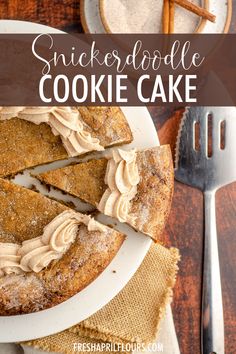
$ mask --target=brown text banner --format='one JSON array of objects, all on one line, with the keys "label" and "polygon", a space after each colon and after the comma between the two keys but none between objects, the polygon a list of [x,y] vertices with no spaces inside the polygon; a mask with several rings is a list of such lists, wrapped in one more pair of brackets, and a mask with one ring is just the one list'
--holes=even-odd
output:
[{"label": "brown text banner", "polygon": [[42,34],[0,34],[0,106],[49,106],[60,105],[64,106],[89,105],[161,105],[175,105],[230,106],[236,105],[236,35],[232,34],[222,35],[209,34],[173,35],[156,35],[148,34],[132,35]]}]

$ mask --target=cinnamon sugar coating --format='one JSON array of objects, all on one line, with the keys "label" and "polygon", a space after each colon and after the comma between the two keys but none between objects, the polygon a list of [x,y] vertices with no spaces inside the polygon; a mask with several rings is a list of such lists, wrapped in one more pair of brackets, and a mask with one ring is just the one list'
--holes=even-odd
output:
[{"label": "cinnamon sugar coating", "polygon": [[[53,261],[49,266],[39,273],[30,273],[22,275],[7,275],[0,279],[0,315],[13,315],[34,312],[54,306],[66,300],[80,291],[96,278],[107,266],[116,254],[124,241],[124,235],[108,227],[104,232],[96,231],[88,232],[86,225],[80,224],[75,242],[61,259]],[[8,181],[0,179],[0,242],[11,242],[20,243],[24,240],[40,236],[45,226],[54,218],[63,211],[70,208],[37,193],[19,186],[15,185]]]},{"label": "cinnamon sugar coating", "polygon": [[[11,118],[13,119],[0,121],[0,177],[12,176],[24,169],[66,158],[68,155],[59,136],[54,136],[49,126],[44,123],[39,125],[16,118]],[[130,143],[133,139],[132,133],[125,117],[119,107],[79,107],[81,117],[85,124],[85,129],[94,137],[98,138],[102,146],[107,147],[115,145],[120,145]]]},{"label": "cinnamon sugar coating", "polygon": [[[137,163],[140,179],[137,189],[137,195],[131,200],[130,215],[135,217],[136,221],[131,226],[140,231],[150,236],[155,241],[159,240],[165,226],[170,210],[174,185],[174,175],[171,151],[168,145],[161,146],[148,149],[137,152]],[[96,207],[98,204],[106,188],[104,181],[107,163],[105,158],[97,160],[93,159],[88,162],[78,164],[40,174],[36,177],[44,183],[51,185],[88,202]]]}]

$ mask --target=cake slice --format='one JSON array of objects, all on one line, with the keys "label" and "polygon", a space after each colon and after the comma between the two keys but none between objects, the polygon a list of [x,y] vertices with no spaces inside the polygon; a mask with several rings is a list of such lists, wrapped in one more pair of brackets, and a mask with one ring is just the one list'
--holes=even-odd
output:
[{"label": "cake slice", "polygon": [[[122,222],[126,222],[138,231],[142,232],[150,236],[155,242],[159,239],[165,225],[170,209],[173,191],[174,177],[171,151],[168,145],[165,145],[136,152],[135,159],[131,161],[131,154],[119,149],[113,151],[113,158],[92,159],[90,161],[69,166],[37,175],[36,176],[39,180],[45,184],[50,185],[74,196],[78,197],[91,204],[107,215],[116,217]],[[127,184],[122,178],[127,180],[127,166],[134,176],[128,176],[131,181],[130,189]],[[117,156],[117,150],[123,157]],[[116,189],[118,184],[121,190]]]},{"label": "cake slice", "polygon": [[77,156],[91,151],[100,150],[110,146],[126,144],[133,140],[131,131],[126,119],[119,107],[81,107],[77,108],[63,107],[0,107],[0,177],[12,176],[24,169],[66,158],[70,156]]},{"label": "cake slice", "polygon": [[[49,308],[66,300],[77,293],[97,277],[107,266],[116,254],[124,240],[124,235],[96,221],[90,217],[76,212],[64,205],[32,191],[11,183],[6,180],[0,179],[0,315],[13,315],[33,312]],[[35,249],[40,250],[36,255]],[[45,251],[48,258],[45,260]],[[64,218],[63,224],[60,221]]]}]

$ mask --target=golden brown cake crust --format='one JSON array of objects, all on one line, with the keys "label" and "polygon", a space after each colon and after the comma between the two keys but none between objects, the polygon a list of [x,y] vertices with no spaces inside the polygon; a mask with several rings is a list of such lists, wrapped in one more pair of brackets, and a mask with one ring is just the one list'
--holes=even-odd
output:
[{"label": "golden brown cake crust", "polygon": [[38,125],[16,118],[8,120],[0,121],[0,177],[4,177],[9,175],[13,175],[27,168],[37,165],[50,162],[68,157],[59,137],[52,134],[51,129],[47,124],[42,124]]},{"label": "golden brown cake crust", "polygon": [[87,162],[79,164],[69,166],[55,170],[51,170],[36,176],[40,181],[46,184],[53,186],[62,190],[76,197],[78,196],[85,201],[91,204],[96,206],[97,203],[101,198],[107,187],[104,181],[104,171],[106,171],[107,159],[103,158],[104,159],[95,160],[93,159]]},{"label": "golden brown cake crust", "polygon": [[[136,196],[131,202],[130,214],[136,217],[136,221],[132,226],[136,229],[151,236],[155,241],[159,240],[165,226],[171,205],[174,185],[174,175],[171,151],[169,145],[165,145],[137,152],[137,163],[140,177],[141,177]],[[50,184],[66,192],[85,200],[96,207],[100,201],[102,193],[105,189],[104,181],[106,169],[106,164],[105,159],[100,159],[67,167],[52,171],[47,172],[36,177],[46,184]],[[95,179],[92,175],[88,177],[85,171],[89,163],[90,169],[96,176]],[[84,174],[85,178],[81,180],[86,181],[86,177],[88,183],[80,184],[80,180],[79,176]],[[74,178],[77,173],[78,179]],[[84,198],[85,193],[88,196]],[[90,194],[92,197],[88,198]]]},{"label": "golden brown cake crust", "polygon": [[[69,158],[65,150],[60,137],[53,135],[50,127],[46,124],[37,125],[14,117],[13,119],[0,121],[0,177],[4,177],[15,174],[27,168],[33,167],[37,165],[49,163],[60,159]],[[101,145],[108,147],[114,145],[121,145],[131,142],[133,139],[132,133],[126,119],[119,107],[78,107],[82,118],[87,125],[86,129],[95,137],[99,138]]]},{"label": "golden brown cake crust", "polygon": [[101,145],[106,146],[104,147],[129,143],[133,140],[133,136],[127,121],[123,113],[119,107],[114,107],[90,106],[88,107],[79,107],[79,111],[84,122],[93,129],[93,135],[99,138]]},{"label": "golden brown cake crust", "polygon": [[[25,275],[7,275],[0,279],[0,315],[13,315],[34,312],[54,306],[66,300],[77,293],[85,287],[103,271],[113,258],[124,241],[124,235],[108,227],[105,232],[88,232],[86,226],[82,225],[79,228],[76,240],[64,256],[59,260],[54,261],[44,270],[38,273],[29,273]],[[55,201],[49,199],[39,194],[19,186],[15,185],[10,182],[0,179],[0,242],[13,242],[20,243],[24,240],[41,235],[44,227],[55,217],[63,211],[69,208]]]},{"label": "golden brown cake crust", "polygon": [[69,208],[64,205],[48,198],[44,197],[44,196],[0,178],[0,242],[11,242],[20,243],[25,240],[37,237],[42,235],[44,227],[59,214]]},{"label": "golden brown cake crust", "polygon": [[136,196],[131,202],[131,209],[130,214],[136,217],[136,221],[132,226],[136,229],[151,236],[154,241],[158,241],[159,240],[167,221],[170,211],[174,187],[174,175],[171,151],[169,145],[165,145],[138,152],[137,155],[137,161],[140,177],[141,177]]}]

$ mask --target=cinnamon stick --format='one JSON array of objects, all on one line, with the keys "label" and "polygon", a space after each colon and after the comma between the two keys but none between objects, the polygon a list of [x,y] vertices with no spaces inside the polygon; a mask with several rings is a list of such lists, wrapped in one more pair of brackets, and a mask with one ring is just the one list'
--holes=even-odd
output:
[{"label": "cinnamon stick", "polygon": [[199,16],[212,22],[215,22],[216,18],[215,15],[212,14],[204,8],[198,6],[187,0],[174,0],[176,4],[177,4],[186,9],[198,15]]},{"label": "cinnamon stick", "polygon": [[162,22],[163,32],[164,34],[168,34],[169,32],[169,0],[164,0],[163,5],[163,14],[162,18],[163,16]]},{"label": "cinnamon stick", "polygon": [[174,0],[170,0],[169,5],[169,34],[174,33],[174,21],[175,7]]}]

